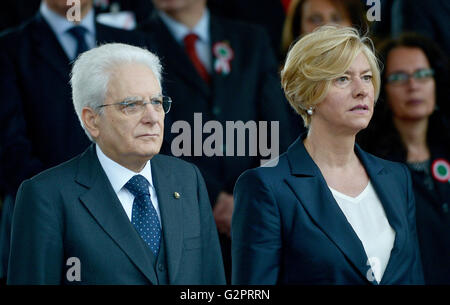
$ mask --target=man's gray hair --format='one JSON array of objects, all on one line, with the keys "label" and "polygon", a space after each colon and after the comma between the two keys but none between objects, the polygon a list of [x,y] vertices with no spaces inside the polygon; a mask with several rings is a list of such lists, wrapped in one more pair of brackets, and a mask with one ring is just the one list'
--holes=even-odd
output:
[{"label": "man's gray hair", "polygon": [[161,65],[158,57],[152,53],[145,49],[125,44],[117,43],[111,43],[99,46],[81,54],[76,60],[73,66],[71,74],[72,97],[75,110],[80,122],[88,137],[92,141],[94,141],[85,127],[81,117],[83,107],[89,107],[96,111],[98,106],[102,105],[106,96],[109,81],[115,68],[120,65],[129,63],[142,64],[150,68],[156,77],[161,88]]}]

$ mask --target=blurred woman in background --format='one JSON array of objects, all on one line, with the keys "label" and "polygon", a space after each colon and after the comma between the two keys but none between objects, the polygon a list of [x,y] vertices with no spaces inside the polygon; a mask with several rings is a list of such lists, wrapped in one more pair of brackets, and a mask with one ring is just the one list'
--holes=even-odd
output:
[{"label": "blurred woman in background", "polygon": [[379,46],[380,57],[385,67],[381,76],[382,86],[379,103],[369,127],[359,135],[358,142],[366,150],[382,158],[405,163],[410,169],[416,201],[418,235],[424,270],[426,284],[450,284],[450,165],[450,139],[448,118],[441,109],[439,103],[448,103],[448,61],[433,42],[424,37],[412,33],[404,34],[397,39],[389,39]]},{"label": "blurred woman in background", "polygon": [[289,47],[298,37],[311,32],[316,28],[323,25],[330,24],[345,26],[352,26],[359,30],[361,33],[366,34],[368,27],[364,8],[361,0],[292,0],[287,13],[283,28],[281,48],[282,57],[283,61],[288,51]]}]

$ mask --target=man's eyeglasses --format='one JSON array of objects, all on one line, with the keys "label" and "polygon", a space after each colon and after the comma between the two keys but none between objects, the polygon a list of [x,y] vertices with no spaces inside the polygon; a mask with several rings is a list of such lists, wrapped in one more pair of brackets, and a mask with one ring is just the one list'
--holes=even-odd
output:
[{"label": "man's eyeglasses", "polygon": [[414,72],[411,74],[409,74],[405,72],[398,72],[390,74],[387,78],[387,83],[394,85],[401,85],[405,84],[410,80],[408,79],[412,78],[417,81],[422,82],[426,81],[433,77],[434,73],[434,70],[430,68],[430,69],[426,68],[428,69],[419,69]]},{"label": "man's eyeglasses", "polygon": [[150,101],[145,101],[145,99],[141,97],[131,97],[127,98],[121,102],[109,104],[104,104],[97,107],[97,108],[101,108],[107,106],[111,106],[115,105],[119,107],[120,111],[127,115],[131,115],[140,114],[144,113],[147,103],[151,105],[155,111],[159,112],[163,111],[167,114],[170,110],[172,101],[170,97],[166,96],[161,96],[150,99]]}]

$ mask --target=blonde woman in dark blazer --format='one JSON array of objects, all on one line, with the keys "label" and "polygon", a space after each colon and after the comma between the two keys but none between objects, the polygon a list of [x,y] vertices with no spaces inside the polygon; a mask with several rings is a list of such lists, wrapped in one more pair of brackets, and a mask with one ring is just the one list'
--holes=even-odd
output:
[{"label": "blonde woman in dark blazer", "polygon": [[279,159],[267,166],[246,171],[238,180],[235,189],[235,208],[232,221],[232,255],[233,269],[232,280],[234,284],[423,284],[423,276],[415,224],[415,207],[410,175],[405,165],[380,159],[363,151],[355,143],[355,135],[367,126],[372,116],[380,85],[380,73],[376,58],[367,38],[359,36],[355,28],[324,26],[300,39],[289,52],[282,73],[282,84],[287,98],[292,106],[302,117],[309,131],[299,137]]}]

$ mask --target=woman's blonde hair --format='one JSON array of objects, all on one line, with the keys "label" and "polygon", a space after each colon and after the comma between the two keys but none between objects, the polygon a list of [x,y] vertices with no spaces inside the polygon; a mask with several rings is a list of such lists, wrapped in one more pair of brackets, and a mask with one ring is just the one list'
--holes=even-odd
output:
[{"label": "woman's blonde hair", "polygon": [[376,101],[379,95],[380,87],[380,70],[372,42],[369,38],[365,36],[361,37],[356,29],[349,27],[339,27],[326,25],[318,28],[311,33],[306,35],[292,46],[288,53],[284,67],[281,72],[281,82],[287,99],[296,112],[300,114],[304,120],[304,124],[307,128],[310,123],[310,117],[307,113],[307,109],[316,105],[322,101],[328,93],[329,88],[333,80],[343,75],[349,68],[356,57],[362,52],[366,57],[370,66],[373,78],[372,79]]}]

